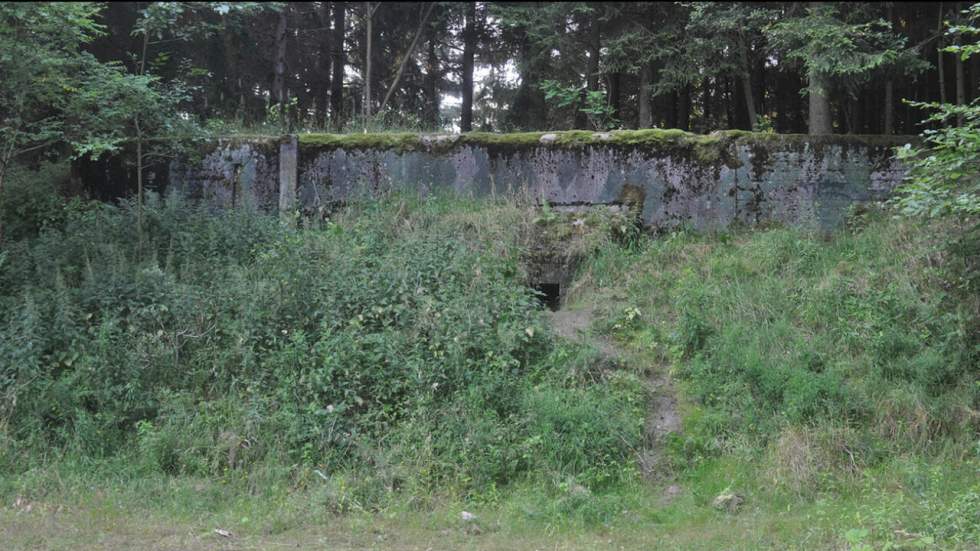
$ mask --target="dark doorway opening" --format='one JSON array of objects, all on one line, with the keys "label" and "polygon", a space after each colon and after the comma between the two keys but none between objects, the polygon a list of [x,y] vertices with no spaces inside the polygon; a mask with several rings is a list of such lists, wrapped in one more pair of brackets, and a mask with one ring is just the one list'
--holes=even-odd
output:
[{"label": "dark doorway opening", "polygon": [[541,283],[535,286],[535,290],[542,305],[552,311],[556,311],[560,309],[560,284],[556,283]]}]

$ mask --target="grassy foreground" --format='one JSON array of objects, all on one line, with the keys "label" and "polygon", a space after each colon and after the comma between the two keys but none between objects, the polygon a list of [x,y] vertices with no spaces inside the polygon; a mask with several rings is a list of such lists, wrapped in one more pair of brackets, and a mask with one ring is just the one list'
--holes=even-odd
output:
[{"label": "grassy foreground", "polygon": [[[150,203],[144,234],[136,232],[133,208],[28,199],[35,208],[0,254],[0,540],[9,549],[391,549],[973,549],[980,545],[980,469],[975,298],[958,287],[958,262],[942,241],[950,230],[865,214],[834,239],[778,228],[701,236],[681,232],[653,238],[636,234],[623,219],[600,212],[565,216],[512,204],[397,198],[358,207],[297,230],[248,212],[209,213],[172,198]],[[566,308],[591,312],[591,333],[623,350],[622,361],[610,365],[593,346],[555,338],[525,279],[527,252],[545,234],[583,259]],[[669,373],[684,419],[684,431],[666,439],[663,462],[650,480],[641,476],[637,459],[652,442],[644,430],[653,393],[645,382],[653,372]],[[743,504],[724,512],[711,505],[723,493],[737,494]]]}]

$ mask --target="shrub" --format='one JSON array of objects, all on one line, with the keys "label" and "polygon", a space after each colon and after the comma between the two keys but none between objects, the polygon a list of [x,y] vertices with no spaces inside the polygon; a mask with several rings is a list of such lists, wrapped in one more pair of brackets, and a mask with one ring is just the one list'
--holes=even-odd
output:
[{"label": "shrub", "polygon": [[612,391],[614,380],[586,386],[563,375],[564,366],[551,360],[557,350],[541,317],[538,301],[520,278],[520,230],[528,213],[509,205],[398,198],[359,206],[317,229],[289,229],[275,217],[238,210],[211,212],[174,196],[148,196],[142,241],[137,237],[133,204],[101,205],[66,212],[63,225],[46,228],[35,238],[10,244],[0,280],[4,293],[0,331],[0,389],[11,406],[0,412],[19,447],[56,447],[88,458],[132,454],[144,470],[211,476],[248,471],[263,463],[303,465],[326,472],[370,473],[385,487],[413,484],[479,493],[522,479],[539,479],[559,472],[598,484],[610,484],[631,467],[628,446],[638,443],[641,412]]},{"label": "shrub", "polygon": [[68,181],[68,166],[66,162],[52,163],[44,162],[35,171],[20,165],[13,165],[5,177],[4,192],[0,197],[0,220],[3,220],[4,238],[13,241],[35,236],[44,228],[60,225],[64,219],[66,199],[61,195],[62,186]]}]

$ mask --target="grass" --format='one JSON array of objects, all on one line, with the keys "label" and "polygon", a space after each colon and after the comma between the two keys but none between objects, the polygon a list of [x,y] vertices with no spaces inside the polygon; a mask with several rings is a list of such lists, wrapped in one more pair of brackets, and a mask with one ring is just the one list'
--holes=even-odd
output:
[{"label": "grass", "polygon": [[[58,205],[28,186],[18,208],[41,221],[15,220],[18,239],[0,250],[0,394],[0,539],[8,549],[277,549],[288,546],[346,549],[902,549],[973,549],[980,544],[980,449],[977,445],[976,335],[971,332],[976,297],[956,291],[955,259],[943,244],[955,226],[926,226],[867,212],[833,238],[782,228],[642,237],[601,211],[569,216],[510,203],[398,197],[354,207],[294,230],[257,214],[197,210],[176,198],[150,201],[143,244],[134,238],[131,206]],[[552,337],[525,279],[527,257],[540,242],[575,253],[581,264],[567,306],[598,312],[592,329],[622,349],[626,360],[618,369],[596,368],[596,350]],[[653,371],[669,372],[680,401],[685,430],[666,439],[669,464],[652,480],[642,479],[635,460],[644,445],[645,379]],[[722,512],[711,504],[724,491],[745,499],[738,512]]]},{"label": "grass", "polygon": [[[941,435],[964,441],[975,435],[976,420],[967,413],[977,399],[969,308],[948,293],[936,256],[928,256],[946,231],[869,215],[863,228],[846,232],[829,241],[798,230],[745,231],[709,236],[675,234],[650,242],[640,251],[611,250],[594,258],[577,287],[580,293],[605,308],[605,325],[617,340],[646,354],[650,361],[670,366],[692,400],[692,421],[713,435],[750,436],[762,443],[774,441],[787,426],[805,429],[823,428],[843,439],[854,437],[873,444],[865,451],[870,458],[878,453],[926,449]],[[621,309],[638,308],[644,315],[627,326],[614,329]],[[687,442],[685,446],[698,448],[715,444]],[[844,422],[831,428],[833,420]]]},{"label": "grass", "polygon": [[[774,490],[774,484],[754,470],[751,461],[733,457],[705,464],[681,479],[682,493],[668,503],[657,486],[638,486],[626,494],[594,503],[585,497],[558,499],[542,495],[539,489],[516,489],[500,502],[482,504],[442,499],[422,509],[406,499],[376,511],[354,510],[338,515],[325,506],[324,482],[304,488],[266,488],[205,478],[150,476],[127,480],[109,473],[58,472],[24,480],[31,490],[17,505],[0,509],[0,534],[9,549],[235,548],[240,549],[275,549],[285,545],[320,546],[336,549],[438,548],[471,549],[537,548],[542,549],[847,549],[846,534],[864,529],[877,541],[912,545],[927,538],[923,532],[958,527],[968,532],[974,510],[949,508],[976,498],[976,466],[956,469],[944,463],[899,459],[820,494],[804,497]],[[718,511],[708,505],[711,497],[728,486],[746,497],[746,503],[737,515]],[[587,524],[568,512],[569,502],[578,499],[578,509],[616,506],[616,514],[604,522]],[[977,540],[962,539],[924,546],[935,549],[969,549]],[[462,521],[459,514],[465,510],[478,516],[474,524]],[[233,533],[231,541],[215,534],[215,528]],[[50,484],[50,493],[36,493]]]}]

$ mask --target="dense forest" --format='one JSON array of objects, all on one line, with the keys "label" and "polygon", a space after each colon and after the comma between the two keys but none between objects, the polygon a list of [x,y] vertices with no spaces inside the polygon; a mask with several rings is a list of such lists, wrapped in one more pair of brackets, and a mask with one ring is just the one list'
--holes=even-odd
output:
[{"label": "dense forest", "polygon": [[180,109],[202,121],[234,121],[247,126],[266,121],[271,109],[281,110],[292,128],[342,129],[365,118],[380,117],[390,125],[418,129],[458,128],[494,131],[606,127],[663,127],[705,132],[721,129],[771,128],[786,133],[917,133],[923,112],[907,102],[945,101],[964,105],[975,98],[980,82],[980,62],[946,52],[945,23],[963,23],[963,2],[848,2],[642,3],[620,2],[529,3],[443,2],[156,3],[112,2],[94,18],[104,29],[85,48],[101,61],[122,63],[130,73],[150,73],[187,91]]},{"label": "dense forest", "polygon": [[[980,2],[896,2],[8,2],[0,3],[0,546],[4,549],[692,549],[884,551],[980,550]],[[570,191],[561,197],[526,192],[536,162],[546,183]],[[348,188],[363,192],[302,205],[297,192]]]}]

